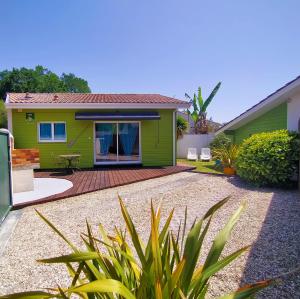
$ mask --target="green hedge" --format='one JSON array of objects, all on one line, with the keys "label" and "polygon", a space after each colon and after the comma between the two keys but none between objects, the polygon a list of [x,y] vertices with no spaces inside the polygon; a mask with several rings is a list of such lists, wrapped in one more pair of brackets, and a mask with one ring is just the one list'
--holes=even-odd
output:
[{"label": "green hedge", "polygon": [[266,185],[271,186],[285,186],[290,185],[292,177],[296,174],[300,152],[300,148],[299,135],[293,132],[290,132],[286,130],[280,130],[276,131],[256,134],[247,139],[241,144],[236,164],[238,175],[247,181],[260,186]]}]

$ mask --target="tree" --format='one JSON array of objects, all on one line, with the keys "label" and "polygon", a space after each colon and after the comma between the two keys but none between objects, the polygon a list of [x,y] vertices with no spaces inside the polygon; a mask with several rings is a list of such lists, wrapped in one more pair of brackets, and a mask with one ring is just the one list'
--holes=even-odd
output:
[{"label": "tree", "polygon": [[218,91],[221,85],[220,81],[213,90],[207,99],[204,102],[202,95],[201,87],[198,88],[198,94],[197,96],[195,92],[193,99],[186,93],[185,96],[192,101],[193,107],[193,111],[187,110],[187,112],[191,117],[194,122],[195,126],[195,134],[207,134],[208,130],[207,119],[206,120],[207,114],[207,108],[211,102]]},{"label": "tree", "polygon": [[181,115],[177,116],[177,122],[176,120],[177,130],[177,138],[183,137],[182,136],[186,131],[188,127],[188,123],[186,119],[185,119],[181,116],[179,116]]},{"label": "tree", "polygon": [[0,128],[7,128],[7,118],[6,109],[3,101],[0,100]]},{"label": "tree", "polygon": [[86,80],[77,77],[73,74],[72,73],[68,74],[63,73],[61,77],[61,79],[68,91],[68,92],[79,93],[90,93],[91,91]]},{"label": "tree", "polygon": [[0,98],[4,99],[7,92],[32,92],[30,93],[39,92],[76,92],[89,93],[90,91],[87,81],[77,77],[73,74],[67,74],[63,73],[61,77],[47,69],[42,66],[37,65],[34,69],[23,68],[14,68],[11,70],[5,70],[0,72]]}]

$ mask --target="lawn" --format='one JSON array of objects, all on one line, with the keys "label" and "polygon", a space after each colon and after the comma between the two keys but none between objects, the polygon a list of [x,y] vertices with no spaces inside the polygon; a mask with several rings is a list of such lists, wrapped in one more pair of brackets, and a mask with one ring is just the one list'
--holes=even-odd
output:
[{"label": "lawn", "polygon": [[196,167],[195,172],[200,172],[218,174],[223,174],[222,169],[218,168],[215,167],[215,161],[203,162],[205,161],[191,161],[184,159],[177,159],[178,164],[179,163],[191,165]]}]

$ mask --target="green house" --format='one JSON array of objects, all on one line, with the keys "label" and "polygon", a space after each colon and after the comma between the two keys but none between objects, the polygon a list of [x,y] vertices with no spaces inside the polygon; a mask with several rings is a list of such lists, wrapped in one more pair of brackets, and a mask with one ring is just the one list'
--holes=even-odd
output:
[{"label": "green house", "polygon": [[6,106],[8,113],[8,128],[14,136],[15,148],[37,148],[40,152],[40,168],[57,168],[56,157],[67,154],[80,154],[80,168],[88,168],[99,165],[139,164],[145,166],[167,166],[176,164],[176,112],[178,108],[186,108],[190,105],[184,101],[156,94],[87,94],[65,93],[8,93],[6,100]]},{"label": "green house", "polygon": [[256,133],[271,131],[282,129],[287,129],[293,131],[299,131],[300,125],[300,76],[299,76],[282,87],[249,109],[226,124],[215,133],[218,134],[223,132],[232,138],[234,143],[239,144],[245,139]]}]

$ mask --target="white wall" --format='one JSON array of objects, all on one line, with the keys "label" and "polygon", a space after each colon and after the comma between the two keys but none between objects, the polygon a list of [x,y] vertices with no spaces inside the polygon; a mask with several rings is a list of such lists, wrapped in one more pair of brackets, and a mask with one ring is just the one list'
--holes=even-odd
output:
[{"label": "white wall", "polygon": [[287,113],[287,124],[288,130],[297,131],[298,131],[298,123],[300,116],[300,93],[298,93],[292,97],[288,102]]},{"label": "white wall", "polygon": [[187,156],[187,152],[189,147],[193,147],[197,148],[198,154],[199,155],[201,151],[201,148],[206,147],[208,147],[209,143],[214,139],[214,133],[210,133],[212,134],[187,134],[177,140],[177,158],[186,158]]}]

